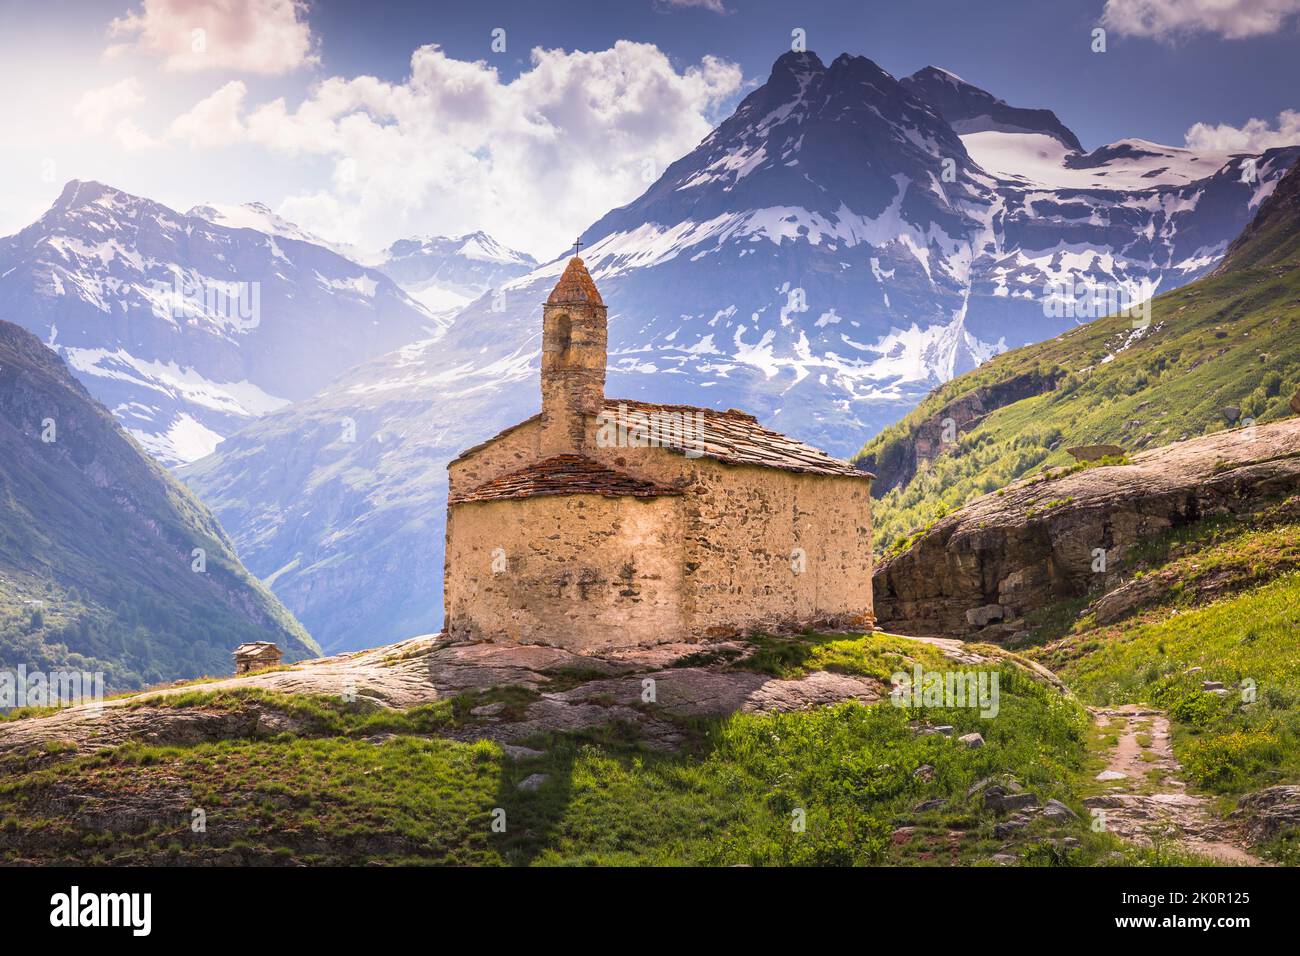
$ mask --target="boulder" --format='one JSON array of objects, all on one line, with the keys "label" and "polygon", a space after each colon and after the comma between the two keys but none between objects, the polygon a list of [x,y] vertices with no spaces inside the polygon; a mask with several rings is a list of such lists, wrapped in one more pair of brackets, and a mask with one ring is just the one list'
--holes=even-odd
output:
[{"label": "boulder", "polygon": [[971,798],[995,788],[1000,792],[1021,793],[1024,788],[1014,775],[1006,773],[983,778],[971,786],[966,793],[967,798]]},{"label": "boulder", "polygon": [[527,792],[536,792],[549,778],[547,774],[535,773],[526,778],[518,784],[518,789]]},{"label": "boulder", "polygon": [[997,839],[1006,839],[1025,829],[1028,825],[1028,820],[1020,817],[1014,817],[1008,820],[996,823],[994,827],[994,837]]},{"label": "boulder", "polygon": [[1049,799],[1043,809],[1043,815],[1049,819],[1060,820],[1077,819],[1077,814],[1066,804],[1056,799]]},{"label": "boulder", "polygon": [[519,761],[539,758],[545,755],[544,751],[534,749],[518,745],[506,744],[502,744],[501,747],[505,756],[512,760]]},{"label": "boulder", "polygon": [[1099,460],[1108,457],[1122,457],[1127,453],[1124,447],[1111,444],[1095,444],[1070,447],[1066,449],[1067,453],[1074,457],[1077,461],[1086,462]]},{"label": "boulder", "polygon": [[977,749],[985,746],[985,741],[981,734],[976,732],[964,735],[957,740],[969,749]]},{"label": "boulder", "polygon": [[1230,817],[1239,820],[1252,843],[1262,843],[1290,830],[1300,830],[1300,785],[1282,785],[1272,787],[1244,796],[1239,800],[1237,808],[1230,813]]},{"label": "boulder", "polygon": [[990,788],[985,793],[983,802],[986,809],[999,813],[1021,810],[1037,806],[1039,802],[1037,797],[1030,792],[1016,793],[994,792],[1001,788]]},{"label": "boulder", "polygon": [[991,604],[968,610],[965,615],[968,623],[974,627],[979,628],[983,627],[994,621],[1001,620],[1005,614],[1000,604]]}]

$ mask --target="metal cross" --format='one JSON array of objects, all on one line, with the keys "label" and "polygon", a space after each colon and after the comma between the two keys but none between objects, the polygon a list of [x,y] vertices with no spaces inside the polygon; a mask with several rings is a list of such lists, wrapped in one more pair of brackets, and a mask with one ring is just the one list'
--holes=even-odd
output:
[{"label": "metal cross", "polygon": [[575,240],[574,247],[574,256],[577,257],[579,251],[583,244],[580,239]]}]

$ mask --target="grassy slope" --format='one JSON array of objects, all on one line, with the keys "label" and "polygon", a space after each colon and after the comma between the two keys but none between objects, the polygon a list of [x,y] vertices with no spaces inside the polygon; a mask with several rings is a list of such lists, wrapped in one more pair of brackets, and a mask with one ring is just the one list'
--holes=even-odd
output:
[{"label": "grassy slope", "polygon": [[[1165,709],[1172,720],[1174,749],[1193,789],[1220,797],[1220,810],[1232,810],[1238,796],[1270,785],[1300,781],[1300,621],[1300,496],[1295,495],[1247,520],[1208,521],[1169,532],[1129,554],[1131,582],[1154,584],[1155,603],[1113,623],[1099,626],[1080,601],[1067,601],[1033,616],[1034,627],[1023,653],[1056,671],[1086,704],[1140,703]],[[1283,836],[1265,851],[1282,862],[1300,865],[1300,833]],[[1221,695],[1202,689],[1202,681],[1220,682],[1229,692]]]},{"label": "grassy slope", "polygon": [[[785,715],[736,715],[719,722],[686,722],[692,744],[676,754],[641,749],[613,727],[598,735],[536,739],[545,755],[515,763],[489,742],[468,744],[416,735],[464,724],[481,696],[454,699],[401,715],[364,713],[335,701],[279,697],[277,707],[316,717],[303,735],[166,748],[131,745],[95,755],[62,754],[45,770],[10,769],[0,787],[0,850],[9,860],[67,858],[89,861],[367,861],[497,864],[948,864],[985,860],[1007,843],[992,836],[994,818],[965,795],[973,782],[1008,771],[1043,798],[1060,797],[1082,812],[1076,796],[1090,772],[1087,717],[1079,705],[1009,665],[1001,667],[1001,713],[989,721],[970,711],[924,711],[855,703]],[[859,639],[783,639],[766,646],[756,662],[765,670],[788,675],[820,667],[880,677],[915,659],[930,667],[943,664],[930,646],[872,634]],[[1152,862],[1151,853],[1122,848],[1108,835],[1091,833],[1083,817],[1062,823],[1040,820],[1013,841],[1011,853],[1027,863]],[[124,790],[170,808],[133,833],[89,827],[59,798],[67,792],[121,794]],[[955,735],[978,729],[988,746],[971,750],[940,734],[918,734],[915,721],[955,724]],[[238,696],[196,694],[174,706],[239,707]],[[536,772],[550,778],[536,793],[518,790],[518,782]],[[196,835],[189,826],[193,806],[205,810],[208,832]],[[949,802],[941,809],[916,812],[916,803],[935,797]],[[505,833],[491,829],[496,808],[505,810]],[[792,828],[796,809],[805,811],[806,831]],[[903,840],[891,836],[903,824],[917,827]],[[934,768],[932,780],[913,774],[924,763]]]},{"label": "grassy slope", "polygon": [[[4,363],[0,397],[5,419],[0,425],[0,666],[44,671],[67,668],[104,672],[109,688],[126,688],[230,669],[229,650],[244,640],[276,640],[292,660],[318,652],[315,644],[289,612],[242,567],[227,537],[211,513],[163,469],[151,461],[70,375],[59,359],[34,337],[5,322],[0,330],[0,360]],[[57,440],[47,444],[39,438],[46,417],[57,422]],[[192,548],[206,551],[206,572],[192,571]]]},{"label": "grassy slope", "polygon": [[936,414],[946,403],[975,388],[1031,370],[1063,369],[1067,374],[1056,390],[1003,407],[959,437],[955,449],[921,468],[911,482],[886,494],[874,506],[877,546],[884,551],[960,505],[1044,467],[1072,464],[1064,448],[1078,444],[1115,443],[1136,451],[1225,428],[1224,407],[1231,406],[1260,422],[1288,415],[1287,402],[1300,383],[1300,260],[1293,243],[1278,243],[1273,235],[1255,237],[1269,249],[1248,267],[1243,264],[1160,297],[1152,303],[1152,328],[1130,343],[1132,319],[1106,317],[1042,343],[1006,353],[941,387],[902,421],[875,438],[862,450],[887,456],[887,445],[904,440],[912,426]]}]

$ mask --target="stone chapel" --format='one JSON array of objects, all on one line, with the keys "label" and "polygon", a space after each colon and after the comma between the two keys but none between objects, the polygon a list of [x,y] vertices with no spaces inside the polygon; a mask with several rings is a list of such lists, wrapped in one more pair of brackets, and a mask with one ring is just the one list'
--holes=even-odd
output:
[{"label": "stone chapel", "polygon": [[450,462],[445,569],[445,629],[455,639],[553,645],[582,652],[688,641],[810,626],[870,629],[873,625],[870,484],[872,476],[799,441],[764,428],[749,413],[605,398],[607,309],[582,259],[574,256],[543,306],[540,413],[467,450]]}]

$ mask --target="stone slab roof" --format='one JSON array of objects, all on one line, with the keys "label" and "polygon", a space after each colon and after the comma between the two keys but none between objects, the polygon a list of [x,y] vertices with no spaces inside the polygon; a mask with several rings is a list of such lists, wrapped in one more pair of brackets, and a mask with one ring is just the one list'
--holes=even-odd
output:
[{"label": "stone slab roof", "polygon": [[665,413],[682,415],[683,427],[680,436],[670,430],[666,440],[662,428],[658,436],[660,445],[677,451],[694,454],[733,464],[752,465],[799,472],[869,478],[873,476],[848,462],[831,457],[817,448],[761,426],[754,416],[734,409],[722,411],[691,406],[606,399],[603,411],[617,423],[625,411],[630,425],[645,417],[652,421]]},{"label": "stone slab roof", "polygon": [[[688,429],[684,436],[688,440],[662,442],[663,446],[679,452],[702,452],[703,456],[728,463],[753,465],[800,472],[870,478],[874,476],[848,462],[831,457],[817,448],[761,426],[753,416],[737,410],[720,411],[692,406],[614,399],[605,399],[603,412],[617,424],[624,410],[628,413],[628,425],[636,425],[642,416],[658,412],[699,413],[703,418],[691,418],[691,427],[700,422],[700,436]],[[539,419],[540,415],[534,415],[461,452],[453,461],[465,459],[510,433]]]},{"label": "stone slab roof", "polygon": [[679,490],[637,478],[606,467],[585,456],[572,454],[552,457],[491,480],[472,490],[449,497],[449,504],[515,499],[551,495],[595,494],[609,497],[628,496],[647,498],[681,494]]},{"label": "stone slab roof", "polygon": [[258,656],[270,653],[280,654],[277,644],[270,642],[248,642],[240,645],[234,649],[233,654],[239,656],[246,656],[253,655]]}]

